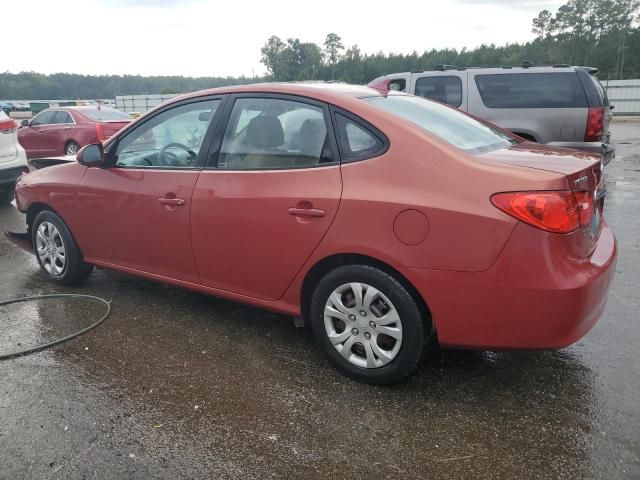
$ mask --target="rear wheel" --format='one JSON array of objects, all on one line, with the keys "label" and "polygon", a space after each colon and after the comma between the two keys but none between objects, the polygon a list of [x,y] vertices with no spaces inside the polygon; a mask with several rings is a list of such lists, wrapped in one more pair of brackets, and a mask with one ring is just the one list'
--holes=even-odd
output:
[{"label": "rear wheel", "polygon": [[71,141],[66,144],[65,149],[65,154],[68,155],[76,155],[78,152],[80,148],[78,144],[75,142]]},{"label": "rear wheel", "polygon": [[53,281],[65,285],[72,285],[86,279],[91,274],[93,267],[85,263],[79,249],[66,225],[58,215],[51,211],[45,209],[36,216],[31,228],[32,242],[37,259],[41,268]]},{"label": "rear wheel", "polygon": [[396,383],[412,373],[416,368],[424,352],[426,335],[431,329],[429,319],[423,319],[417,303],[403,285],[390,275],[374,267],[362,265],[352,265],[338,268],[325,276],[319,283],[313,295],[310,310],[312,327],[318,342],[333,364],[350,377],[370,384],[385,384]]}]

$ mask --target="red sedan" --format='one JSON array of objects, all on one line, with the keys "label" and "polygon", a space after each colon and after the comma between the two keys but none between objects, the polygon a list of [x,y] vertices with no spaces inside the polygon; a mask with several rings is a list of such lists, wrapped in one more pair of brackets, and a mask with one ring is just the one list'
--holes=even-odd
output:
[{"label": "red sedan", "polygon": [[44,110],[29,120],[23,120],[18,131],[19,142],[26,151],[28,159],[39,158],[47,156],[75,155],[81,147],[108,139],[116,132],[133,120],[129,115],[115,109],[92,107],[64,107]]},{"label": "red sedan", "polygon": [[104,143],[84,147],[76,162],[24,174],[17,184],[16,201],[26,217],[38,262],[51,279],[66,286],[85,279],[96,265],[302,317],[311,324],[318,341],[330,360],[346,374],[369,383],[393,383],[412,373],[433,337],[446,347],[493,349],[541,349],[565,347],[585,335],[601,316],[615,268],[616,242],[603,217],[604,183],[600,157],[530,143],[447,106],[409,95],[338,84],[287,84],[221,88],[182,96],[144,115]]}]

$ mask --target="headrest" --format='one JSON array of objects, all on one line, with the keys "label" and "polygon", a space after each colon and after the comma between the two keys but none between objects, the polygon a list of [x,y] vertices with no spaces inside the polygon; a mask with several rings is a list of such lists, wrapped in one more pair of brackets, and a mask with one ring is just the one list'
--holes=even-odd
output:
[{"label": "headrest", "polygon": [[249,123],[247,127],[246,144],[252,147],[264,149],[274,149],[284,144],[284,132],[280,121],[276,116],[269,115],[254,117]]}]

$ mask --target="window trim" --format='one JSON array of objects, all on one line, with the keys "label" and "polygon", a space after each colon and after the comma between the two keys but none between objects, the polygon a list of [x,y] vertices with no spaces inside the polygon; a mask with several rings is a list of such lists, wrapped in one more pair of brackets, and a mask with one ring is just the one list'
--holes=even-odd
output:
[{"label": "window trim", "polygon": [[[350,163],[378,157],[386,153],[390,147],[390,143],[387,136],[369,122],[354,114],[348,111],[338,107],[332,106],[331,108],[332,118],[340,152],[341,163]],[[339,125],[336,115],[341,115],[354,123],[358,126],[377,138],[382,146],[373,151],[369,152],[370,149],[364,151],[364,153],[353,153],[350,148],[346,136],[346,131],[343,132]]]},{"label": "window trim", "polygon": [[[153,113],[140,118],[140,120],[135,120],[119,135],[105,147],[105,158],[106,156],[105,168],[153,170],[178,171],[185,171],[202,170],[207,156],[208,150],[212,137],[216,134],[217,128],[228,98],[227,94],[220,94],[216,95],[209,95],[197,97],[193,97],[162,106],[153,111]],[[133,132],[166,111],[183,106],[209,101],[218,99],[220,103],[208,127],[203,139],[195,164],[191,167],[186,167],[178,168],[171,166],[134,166],[116,165],[115,153],[121,141]]]},{"label": "window trim", "polygon": [[[212,139],[209,149],[209,153],[202,169],[207,171],[238,172],[275,171],[279,171],[322,168],[338,165],[340,161],[339,151],[334,132],[334,128],[330,111],[330,105],[312,98],[293,94],[286,94],[263,92],[253,92],[249,93],[240,93],[230,94],[215,135]],[[308,104],[322,109],[326,124],[328,137],[332,155],[334,159],[332,162],[318,163],[317,165],[295,166],[290,166],[279,168],[262,168],[244,169],[218,168],[220,152],[226,130],[234,107],[237,100],[247,98],[270,99],[282,100]]]},{"label": "window trim", "polygon": [[421,95],[417,94],[418,82],[423,79],[433,79],[452,78],[457,80],[460,88],[460,102],[456,105],[451,104],[446,102],[440,102],[455,108],[460,108],[463,102],[464,93],[462,80],[460,76],[454,75],[424,75],[415,79],[414,84],[413,90],[415,95],[429,100],[436,101],[440,101],[426,96]]}]

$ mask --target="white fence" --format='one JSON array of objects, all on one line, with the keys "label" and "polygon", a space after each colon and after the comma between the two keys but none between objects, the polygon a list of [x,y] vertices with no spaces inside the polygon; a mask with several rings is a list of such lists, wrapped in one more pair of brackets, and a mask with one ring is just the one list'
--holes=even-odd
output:
[{"label": "white fence", "polygon": [[640,115],[640,79],[631,79],[627,80],[616,80],[602,81],[603,86],[607,91],[610,103],[615,106],[614,115]]},{"label": "white fence", "polygon": [[136,112],[143,113],[178,95],[176,94],[155,94],[151,95],[132,95],[116,96],[116,108],[122,111],[129,113]]}]

